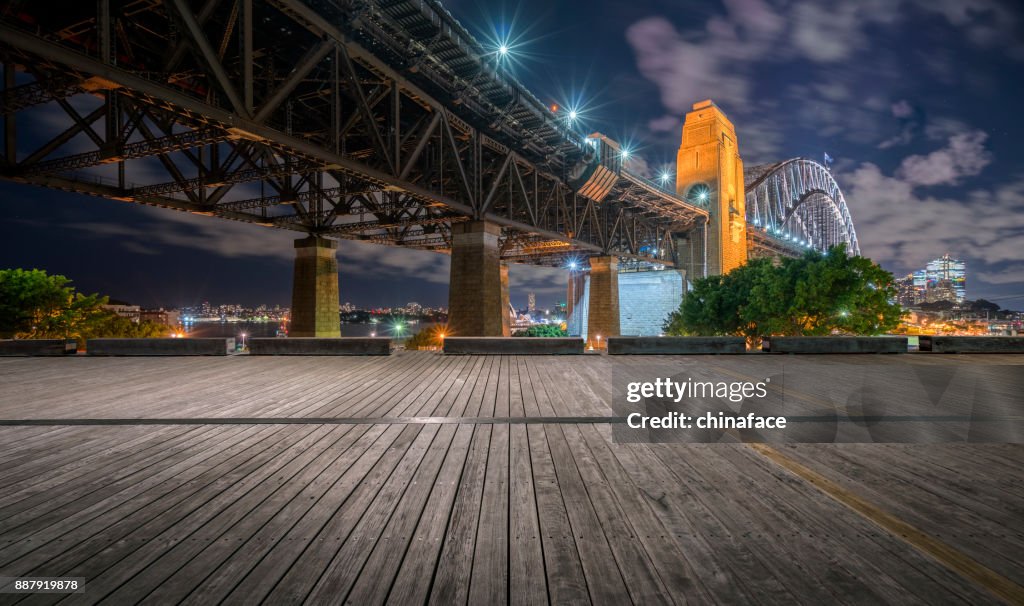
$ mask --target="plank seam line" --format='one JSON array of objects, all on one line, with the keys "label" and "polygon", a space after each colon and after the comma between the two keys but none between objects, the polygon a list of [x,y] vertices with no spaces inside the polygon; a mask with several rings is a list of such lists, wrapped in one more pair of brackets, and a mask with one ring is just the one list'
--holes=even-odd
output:
[{"label": "plank seam line", "polygon": [[[383,417],[221,417],[199,418],[130,418],[0,419],[0,426],[80,426],[205,425],[305,424],[335,425],[352,424],[584,424],[626,424],[627,417],[605,416],[534,416],[512,417],[438,417],[387,416]],[[1020,422],[1024,416],[923,415],[891,416],[875,415],[859,416],[805,415],[801,416],[786,416],[787,422],[798,423],[833,423],[936,422],[942,423],[983,422],[1003,423],[1008,422]]]},{"label": "plank seam line", "polygon": [[773,447],[759,443],[749,443],[751,448],[776,465],[806,481],[819,491],[953,572],[981,587],[1008,603],[1024,603],[1024,587],[996,572],[955,548],[891,514],[817,472],[794,460]]}]

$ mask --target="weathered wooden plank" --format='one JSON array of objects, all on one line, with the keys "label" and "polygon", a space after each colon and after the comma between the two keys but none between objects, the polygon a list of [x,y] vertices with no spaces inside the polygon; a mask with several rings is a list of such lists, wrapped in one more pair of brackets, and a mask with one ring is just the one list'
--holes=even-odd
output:
[{"label": "weathered wooden plank", "polygon": [[430,604],[442,605],[467,603],[481,502],[483,493],[492,426],[480,425],[475,427],[469,451],[445,534],[441,554],[439,558],[429,600]]}]

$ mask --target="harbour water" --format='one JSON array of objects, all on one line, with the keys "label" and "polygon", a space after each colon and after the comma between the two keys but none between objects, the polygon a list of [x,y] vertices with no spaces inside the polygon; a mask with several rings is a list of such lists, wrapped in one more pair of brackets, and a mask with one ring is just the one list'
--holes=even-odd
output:
[{"label": "harbour water", "polygon": [[[276,337],[281,326],[278,322],[197,322],[187,324],[184,331],[186,336],[192,338],[203,338],[233,337],[240,340],[243,333],[249,338],[256,337]],[[390,325],[382,324],[355,324],[345,323],[341,324],[341,335],[348,337],[386,336],[396,340],[404,340],[423,329],[431,327],[436,324],[429,322],[413,324],[406,324],[401,333],[396,333]]]}]

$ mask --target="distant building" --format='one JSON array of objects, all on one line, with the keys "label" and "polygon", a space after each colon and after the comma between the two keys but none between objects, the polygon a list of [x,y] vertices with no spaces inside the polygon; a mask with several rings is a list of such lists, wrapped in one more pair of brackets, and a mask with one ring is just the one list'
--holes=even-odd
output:
[{"label": "distant building", "polygon": [[528,302],[527,311],[531,314],[536,311],[536,296],[534,292],[530,292],[528,295]]},{"label": "distant building", "polygon": [[954,282],[948,279],[941,279],[936,282],[934,286],[929,285],[926,295],[926,302],[931,303],[946,301],[954,303],[960,302],[963,299],[958,299],[958,294]]},{"label": "distant building", "polygon": [[897,290],[898,290],[896,302],[903,308],[910,308],[922,302],[923,298],[923,288],[919,289],[916,284],[914,274],[908,274],[907,276],[896,281]]},{"label": "distant building", "polygon": [[140,322],[141,309],[139,305],[132,305],[126,302],[110,299],[107,304],[102,306],[105,310],[111,311],[120,316],[128,319],[136,323]]},{"label": "distant building", "polygon": [[[927,291],[938,289],[942,290],[933,294],[926,294],[926,300],[951,300],[955,302],[963,302],[966,298],[966,265],[963,261],[951,258],[948,253],[941,257],[933,260],[928,263],[925,270],[926,286]],[[953,299],[946,298],[950,287],[954,295]],[[948,284],[939,284],[948,280]]]},{"label": "distant building", "polygon": [[173,327],[180,325],[180,313],[176,310],[166,310],[161,308],[154,310],[140,310],[140,321],[150,321],[155,323]]}]

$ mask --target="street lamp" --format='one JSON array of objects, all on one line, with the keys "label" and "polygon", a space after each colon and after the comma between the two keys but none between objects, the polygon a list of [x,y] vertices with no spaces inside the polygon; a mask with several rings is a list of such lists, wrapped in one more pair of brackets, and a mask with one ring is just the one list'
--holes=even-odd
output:
[{"label": "street lamp", "polygon": [[244,351],[245,347],[245,340],[247,335],[244,331],[240,334],[241,340],[241,347]]}]

